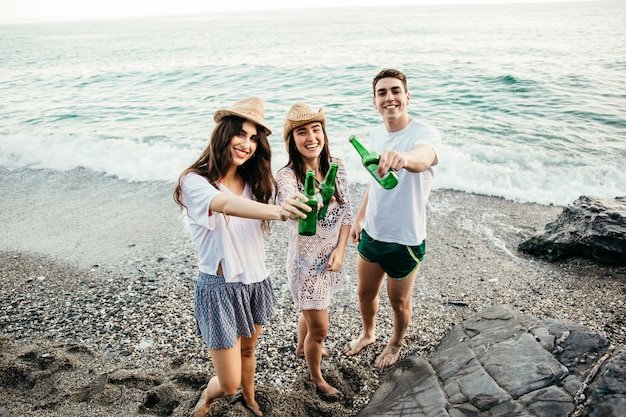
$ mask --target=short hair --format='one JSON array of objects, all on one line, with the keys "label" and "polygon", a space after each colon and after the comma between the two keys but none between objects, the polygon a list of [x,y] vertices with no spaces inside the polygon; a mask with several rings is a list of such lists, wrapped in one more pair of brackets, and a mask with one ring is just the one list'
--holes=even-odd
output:
[{"label": "short hair", "polygon": [[407,82],[406,75],[402,72],[396,69],[390,68],[386,68],[388,69],[384,69],[377,73],[372,82],[373,94],[376,95],[376,85],[379,80],[385,78],[395,78],[401,81],[403,85],[405,92],[408,92]]}]

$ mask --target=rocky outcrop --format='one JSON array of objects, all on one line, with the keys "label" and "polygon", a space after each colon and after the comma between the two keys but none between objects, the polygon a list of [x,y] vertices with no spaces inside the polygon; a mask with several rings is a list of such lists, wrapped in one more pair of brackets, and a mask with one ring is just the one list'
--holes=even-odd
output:
[{"label": "rocky outcrop", "polygon": [[572,257],[585,257],[601,263],[616,265],[626,265],[626,197],[617,197],[613,199],[604,199],[582,196],[571,204],[565,207],[561,215],[553,222],[546,225],[543,234],[535,236],[521,243],[518,248],[522,251],[532,254],[549,261]]},{"label": "rocky outcrop", "polygon": [[626,415],[626,347],[621,345],[602,366],[598,375],[589,387],[588,391],[589,403],[588,408],[588,417],[621,416]]},{"label": "rocky outcrop", "polygon": [[595,416],[614,417],[626,415],[626,349],[623,345],[614,350],[604,337],[577,324],[551,320],[540,320],[497,305],[476,314],[450,330],[436,349],[428,357],[412,356],[397,365],[387,376],[367,406],[359,413],[360,417],[380,416],[443,417],[483,416],[490,417],[518,416],[523,417]]}]

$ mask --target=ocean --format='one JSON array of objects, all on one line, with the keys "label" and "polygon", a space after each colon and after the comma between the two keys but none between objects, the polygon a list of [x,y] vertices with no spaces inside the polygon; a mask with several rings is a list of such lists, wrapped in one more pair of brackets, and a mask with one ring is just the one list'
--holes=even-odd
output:
[{"label": "ocean", "polygon": [[213,127],[212,112],[252,94],[264,98],[267,123],[272,129],[273,170],[277,170],[287,162],[282,136],[282,124],[289,106],[301,101],[326,110],[332,153],[345,160],[350,181],[363,184],[368,178],[347,138],[353,134],[366,139],[369,129],[382,122],[371,101],[371,79],[383,67],[395,67],[407,73],[411,95],[410,115],[439,127],[444,141],[434,187],[502,197],[521,202],[565,205],[582,195],[609,197],[626,194],[626,1],[579,3],[318,9],[117,20],[0,26],[0,169],[15,170],[69,171],[80,168],[122,181],[173,181],[203,150]]}]

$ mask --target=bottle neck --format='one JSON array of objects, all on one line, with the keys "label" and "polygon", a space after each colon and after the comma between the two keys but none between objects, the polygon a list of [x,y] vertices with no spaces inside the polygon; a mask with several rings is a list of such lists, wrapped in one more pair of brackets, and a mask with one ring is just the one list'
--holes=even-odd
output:
[{"label": "bottle neck", "polygon": [[370,155],[370,151],[363,146],[358,139],[354,136],[350,137],[350,141],[361,157],[367,157]]},{"label": "bottle neck", "polygon": [[306,175],[305,179],[304,190],[304,194],[309,197],[314,196],[315,194],[315,174],[313,171],[309,170]]}]

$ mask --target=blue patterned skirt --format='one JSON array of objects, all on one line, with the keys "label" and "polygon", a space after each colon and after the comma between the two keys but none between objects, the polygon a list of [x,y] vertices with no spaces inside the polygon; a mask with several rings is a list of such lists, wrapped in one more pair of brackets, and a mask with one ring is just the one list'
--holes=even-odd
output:
[{"label": "blue patterned skirt", "polygon": [[235,283],[226,283],[224,275],[213,275],[200,272],[195,289],[195,314],[197,334],[201,337],[209,349],[221,349],[234,347],[237,339],[241,336],[251,337],[255,331],[254,324],[265,325],[268,321],[273,311],[273,307],[276,297],[273,291],[271,280],[269,277],[260,282],[251,284]]}]

